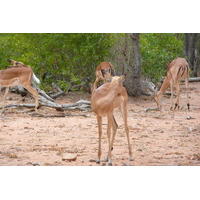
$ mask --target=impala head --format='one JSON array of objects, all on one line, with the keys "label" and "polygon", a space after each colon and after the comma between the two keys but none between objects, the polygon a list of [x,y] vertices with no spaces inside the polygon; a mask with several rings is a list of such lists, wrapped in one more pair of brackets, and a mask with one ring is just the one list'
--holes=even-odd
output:
[{"label": "impala head", "polygon": [[110,82],[119,81],[117,82],[121,83],[125,80],[126,76],[127,73],[124,74],[120,76],[111,76],[113,75],[109,73],[111,72],[107,72],[107,70],[101,70],[102,74],[106,81],[106,82]]},{"label": "impala head", "polygon": [[21,62],[16,62],[16,66],[19,67],[27,67],[29,66],[25,65]]},{"label": "impala head", "polygon": [[29,67],[26,65],[24,65],[24,63],[16,61],[11,59],[8,59],[6,60],[12,64],[14,65],[12,66],[13,65],[7,67],[10,67],[8,68],[15,67]]}]

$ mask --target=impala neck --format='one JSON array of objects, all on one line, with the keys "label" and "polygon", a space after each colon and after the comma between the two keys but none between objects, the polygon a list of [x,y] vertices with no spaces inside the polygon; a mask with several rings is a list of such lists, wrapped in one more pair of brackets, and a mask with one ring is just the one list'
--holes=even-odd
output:
[{"label": "impala neck", "polygon": [[117,81],[118,82],[109,83],[107,84],[111,84],[110,85],[107,91],[101,95],[101,100],[105,102],[105,100],[104,100],[105,98],[107,102],[113,102],[117,95],[120,91],[122,87],[122,83],[120,83]]},{"label": "impala neck", "polygon": [[163,94],[168,87],[169,87],[170,83],[170,78],[167,76],[166,76],[159,91],[158,92],[155,98],[159,108],[160,106],[160,100]]},{"label": "impala neck", "polygon": [[170,78],[168,77],[166,77],[163,82],[161,87],[157,94],[158,95],[163,95],[163,94],[168,87],[169,87],[170,83]]}]

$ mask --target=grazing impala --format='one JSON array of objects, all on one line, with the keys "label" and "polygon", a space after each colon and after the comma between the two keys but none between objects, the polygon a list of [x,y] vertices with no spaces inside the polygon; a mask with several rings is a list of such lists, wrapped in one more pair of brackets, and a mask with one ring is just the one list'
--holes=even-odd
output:
[{"label": "grazing impala", "polygon": [[34,96],[36,104],[35,106],[35,110],[36,112],[39,105],[38,98],[38,94],[36,90],[31,86],[31,84],[33,73],[32,69],[28,67],[18,67],[16,68],[9,68],[4,70],[0,70],[0,87],[2,86],[6,87],[5,93],[3,97],[3,105],[1,113],[1,115],[4,111],[5,103],[9,90],[10,87],[13,87],[21,84],[25,89],[26,89]]},{"label": "grazing impala", "polygon": [[167,72],[167,74],[163,82],[161,87],[156,96],[155,99],[159,108],[161,107],[160,101],[163,94],[167,88],[171,85],[171,108],[169,109],[173,109],[173,87],[176,86],[176,90],[177,96],[175,105],[174,110],[177,108],[179,109],[180,105],[179,103],[180,91],[180,81],[181,79],[185,79],[186,92],[187,98],[187,103],[188,111],[190,108],[188,93],[188,79],[189,65],[185,59],[180,57],[175,59],[168,65]]},{"label": "grazing impala", "polygon": [[105,83],[109,81],[107,80],[106,79],[103,75],[101,70],[103,70],[110,74],[112,76],[116,75],[115,74],[114,66],[109,62],[103,62],[99,64],[96,69],[95,74],[96,78],[93,86],[93,89],[96,89],[98,86],[99,81],[102,80],[103,80],[104,84]]},{"label": "grazing impala", "polygon": [[[127,104],[128,96],[126,90],[122,85],[122,83],[125,79],[125,74],[121,76],[116,76],[112,77],[109,73],[104,70],[102,70],[102,75],[106,78],[110,79],[112,81],[104,84],[98,88],[93,90],[91,98],[91,105],[92,111],[97,114],[96,115],[98,123],[99,140],[98,153],[98,158],[95,163],[100,163],[101,151],[101,147],[102,125],[102,117],[107,117],[108,123],[107,129],[108,143],[108,164],[112,166],[111,156],[111,152],[113,145],[116,133],[118,126],[115,120],[114,115],[113,113],[115,108],[120,108],[120,109],[125,126],[125,129],[128,141],[129,155],[131,161],[133,160],[132,155],[129,136],[129,130],[127,122]],[[112,139],[110,141],[111,137],[111,127],[113,132]]]}]

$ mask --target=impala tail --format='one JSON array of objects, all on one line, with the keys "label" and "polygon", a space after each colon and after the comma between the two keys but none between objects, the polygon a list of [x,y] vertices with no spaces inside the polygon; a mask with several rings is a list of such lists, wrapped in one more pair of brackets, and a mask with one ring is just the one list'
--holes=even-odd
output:
[{"label": "impala tail", "polygon": [[39,79],[38,79],[34,73],[33,73],[32,77],[32,81],[37,83],[40,84],[41,83]]}]

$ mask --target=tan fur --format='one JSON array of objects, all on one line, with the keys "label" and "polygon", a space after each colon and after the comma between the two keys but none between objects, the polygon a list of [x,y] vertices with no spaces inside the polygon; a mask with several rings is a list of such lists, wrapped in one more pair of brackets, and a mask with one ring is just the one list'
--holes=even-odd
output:
[{"label": "tan fur", "polygon": [[173,87],[176,86],[176,91],[177,95],[176,102],[174,109],[176,109],[176,107],[180,107],[179,103],[180,91],[180,81],[181,79],[185,79],[186,92],[187,96],[187,102],[188,109],[189,111],[189,106],[188,87],[188,79],[189,65],[185,59],[183,58],[176,58],[169,64],[167,70],[167,74],[160,89],[155,98],[156,101],[159,108],[161,107],[160,101],[163,94],[168,87],[171,86],[171,110],[173,107]]},{"label": "tan fur", "polygon": [[38,98],[38,94],[36,90],[31,86],[31,83],[33,72],[31,68],[23,67],[19,67],[21,68],[9,68],[5,70],[0,70],[0,87],[3,86],[7,88],[3,97],[3,107],[1,113],[1,115],[4,111],[5,104],[7,95],[8,95],[9,88],[15,86],[20,85],[20,84],[26,89],[34,96],[36,104],[35,107],[35,111],[37,111],[37,107],[39,106]]},{"label": "tan fur", "polygon": [[[120,108],[121,113],[124,121],[125,127],[128,143],[130,160],[134,160],[132,158],[132,153],[130,145],[129,134],[129,130],[127,122],[127,106],[128,96],[126,90],[122,85],[122,83],[125,79],[125,75],[123,75],[119,77],[112,77],[111,83],[106,83],[104,84],[98,88],[93,90],[91,98],[91,106],[94,113],[96,113],[98,123],[99,141],[98,156],[97,163],[101,162],[100,161],[101,153],[101,147],[102,125],[102,117],[107,117],[108,121],[107,133],[108,137],[108,143],[109,147],[108,154],[108,164],[112,166],[111,155],[111,149],[113,146],[114,141],[118,125],[117,124],[115,120],[114,115],[113,113],[115,108]],[[110,142],[111,134],[111,127],[113,131],[112,139]]]}]

